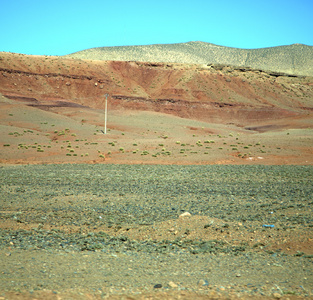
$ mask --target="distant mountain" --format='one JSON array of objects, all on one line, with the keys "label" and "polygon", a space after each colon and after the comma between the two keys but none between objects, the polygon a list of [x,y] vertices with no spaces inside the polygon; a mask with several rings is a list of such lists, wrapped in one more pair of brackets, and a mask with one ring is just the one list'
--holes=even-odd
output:
[{"label": "distant mountain", "polygon": [[313,76],[313,46],[309,46],[301,44],[294,44],[286,46],[282,46],[254,49],[245,49],[226,47],[198,41],[194,42],[171,44],[160,44],[141,46],[129,46],[103,47],[93,48],[66,55],[66,57],[81,59],[120,61],[164,62],[171,63],[200,64],[221,64],[250,67],[256,69],[260,69],[299,75]]}]

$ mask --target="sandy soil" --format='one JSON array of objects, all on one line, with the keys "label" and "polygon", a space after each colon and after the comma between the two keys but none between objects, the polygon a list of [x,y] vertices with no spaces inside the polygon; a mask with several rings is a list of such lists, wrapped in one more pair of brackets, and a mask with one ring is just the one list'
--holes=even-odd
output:
[{"label": "sandy soil", "polygon": [[108,114],[107,135],[103,134],[104,128],[104,111],[83,107],[52,107],[47,111],[28,106],[16,100],[9,100],[1,97],[0,142],[1,147],[0,162],[12,164],[45,163],[109,163],[188,164],[296,164],[309,165],[313,163],[313,142],[310,115],[297,121],[297,126],[293,126],[296,119],[289,118],[264,122],[257,127],[243,127],[232,124],[218,124],[182,118],[161,113],[123,110],[110,110]]}]

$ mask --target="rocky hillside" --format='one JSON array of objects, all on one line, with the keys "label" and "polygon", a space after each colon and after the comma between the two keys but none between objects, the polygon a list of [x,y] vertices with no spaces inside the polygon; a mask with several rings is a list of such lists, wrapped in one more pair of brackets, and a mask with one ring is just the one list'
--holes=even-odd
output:
[{"label": "rocky hillside", "polygon": [[30,56],[20,54],[0,53],[0,93],[10,98],[27,100],[31,105],[46,109],[53,105],[81,105],[104,109],[104,94],[109,93],[109,107],[115,109],[121,108],[154,111],[172,114],[182,117],[215,122],[231,122],[244,125],[248,120],[258,122],[264,118],[271,119],[310,113],[313,109],[313,77],[302,77],[241,67],[235,67],[224,65],[199,65],[183,64],[80,60],[58,57]]},{"label": "rocky hillside", "polygon": [[122,61],[160,62],[196,64],[225,64],[235,66],[242,66],[265,70],[301,75],[313,76],[313,47],[301,44],[296,44],[285,46],[255,49],[243,49],[220,46],[203,42],[187,42],[189,43],[168,44],[164,44],[141,46],[100,47],[81,51],[67,55],[67,57],[84,59]]}]

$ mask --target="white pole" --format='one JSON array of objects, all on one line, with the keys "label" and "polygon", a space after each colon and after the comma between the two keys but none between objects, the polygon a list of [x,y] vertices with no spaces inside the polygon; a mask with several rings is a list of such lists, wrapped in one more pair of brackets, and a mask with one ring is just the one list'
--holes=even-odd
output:
[{"label": "white pole", "polygon": [[107,134],[107,97],[110,95],[106,94],[105,95],[106,98],[105,103],[105,119],[104,130],[104,134]]}]

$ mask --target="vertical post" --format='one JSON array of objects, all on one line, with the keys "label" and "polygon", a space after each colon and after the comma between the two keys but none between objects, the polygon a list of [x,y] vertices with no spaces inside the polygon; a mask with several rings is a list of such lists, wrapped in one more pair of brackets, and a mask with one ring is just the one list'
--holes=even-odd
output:
[{"label": "vertical post", "polygon": [[105,117],[104,130],[104,134],[107,134],[107,97],[110,95],[108,94],[103,95],[106,97],[105,104]]}]

